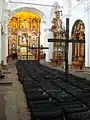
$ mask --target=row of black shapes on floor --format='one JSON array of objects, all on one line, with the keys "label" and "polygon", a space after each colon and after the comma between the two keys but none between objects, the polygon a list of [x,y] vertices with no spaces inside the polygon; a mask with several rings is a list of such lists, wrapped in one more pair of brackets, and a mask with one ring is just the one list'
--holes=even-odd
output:
[{"label": "row of black shapes on floor", "polygon": [[68,82],[65,82],[64,79],[64,72],[58,70],[52,69],[46,66],[44,66],[40,64],[36,61],[29,61],[19,60],[16,65],[17,69],[18,79],[21,83],[23,85],[23,89],[25,93],[27,101],[28,108],[31,114],[31,119],[34,120],[90,120],[90,82],[88,81],[84,78],[77,77],[73,75],[69,74],[69,78]]}]

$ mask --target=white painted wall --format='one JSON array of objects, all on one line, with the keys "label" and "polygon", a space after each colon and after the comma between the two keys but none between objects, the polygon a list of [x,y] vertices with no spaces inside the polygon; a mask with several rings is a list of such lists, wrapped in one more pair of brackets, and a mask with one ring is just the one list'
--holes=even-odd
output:
[{"label": "white painted wall", "polygon": [[[87,15],[87,12],[85,12],[85,3],[81,3],[83,4],[78,4],[77,6],[73,8],[71,12],[70,23],[70,37],[71,35],[72,28],[75,22],[79,19],[83,21],[85,26],[85,65],[86,67],[90,67],[90,61],[89,63],[90,59],[90,54],[89,56],[90,50],[90,46],[89,48],[90,44],[90,41],[89,43],[90,39],[90,37],[89,30],[90,32],[88,25],[90,26],[90,11]],[[73,63],[72,62],[72,45],[70,45],[71,47],[69,49],[69,64]]]},{"label": "white painted wall", "polygon": [[85,4],[85,24],[86,30],[85,28],[86,41],[85,48],[86,46],[85,52],[86,56],[85,57],[86,65],[85,63],[86,67],[90,67],[90,1],[88,0],[87,1]]},{"label": "white painted wall", "polygon": [[[7,0],[5,8],[6,8],[11,11],[10,17],[11,17],[16,13],[24,10],[25,11],[29,11],[34,12],[41,16],[42,20],[41,25],[41,30],[40,41],[41,39],[40,45],[41,43],[44,47],[45,46],[49,47],[50,50],[45,50],[46,56],[46,61],[49,61],[52,57],[53,45],[52,43],[48,43],[48,38],[49,38],[51,33],[50,33],[49,29],[51,28],[52,14],[51,12],[53,7],[47,6],[34,5],[28,4],[14,3],[10,3],[9,0]],[[61,7],[64,14],[68,13],[67,12],[66,7],[67,9],[67,2],[65,3],[66,0],[63,1],[55,0],[50,1],[46,0],[45,1],[39,0],[35,0],[31,1],[27,0],[28,1],[22,0],[23,1],[19,0],[16,2],[25,2],[30,3],[28,2],[38,4],[51,5],[55,5],[53,4],[57,2]],[[11,0],[15,2],[17,0]],[[51,36],[52,38],[52,35]]]},{"label": "white painted wall", "polygon": [[2,40],[2,60],[3,60],[5,65],[7,65],[7,61],[6,57],[8,56],[8,25],[9,15],[9,11],[8,10],[4,10],[3,13],[4,13],[3,16],[2,23],[4,30],[3,29]]},{"label": "white painted wall", "polygon": [[0,0],[0,64],[2,60],[2,38],[1,31],[2,19],[3,14],[4,4],[5,1],[4,0]]},{"label": "white painted wall", "polygon": [[[84,4],[79,4],[79,5],[75,7],[70,11],[70,7],[72,7],[76,5],[77,4],[76,0],[73,1],[75,1],[75,4],[71,4],[74,3],[72,0],[72,2],[68,0],[43,0],[45,1],[39,0],[24,0],[20,1],[22,0],[17,0],[18,1],[16,2],[29,2],[38,4],[51,5],[55,5],[55,3],[57,3],[61,6],[63,13],[63,15],[62,19],[65,27],[66,25],[66,18],[68,15],[72,15],[68,17],[70,17],[70,34],[73,26],[73,24],[74,24],[76,20],[81,19],[85,24],[86,32],[85,30],[86,36],[86,48],[85,53],[86,57],[85,64],[87,67],[90,67],[90,54],[89,56],[90,50],[90,46],[89,48],[90,43],[89,41],[90,37],[89,32],[90,30],[88,29],[87,29],[89,24],[90,27],[90,11],[86,12],[88,11],[85,12],[85,4],[83,3]],[[48,43],[48,38],[51,38],[52,37],[52,33],[48,30],[50,29],[52,24],[51,22],[53,17],[54,9],[53,7],[48,7],[37,5],[26,4],[14,3],[10,3],[9,0],[7,0],[5,7],[7,9],[11,11],[11,13],[9,17],[11,17],[16,13],[23,10],[28,11],[32,11],[36,13],[41,16],[42,20],[41,27],[41,34],[40,38],[41,40],[41,44],[46,46],[49,47],[49,50],[45,50],[46,56],[46,60],[49,61],[52,57],[53,48],[53,44],[52,43]],[[70,45],[69,48],[69,64],[72,64],[72,45]],[[14,0],[11,1],[16,1]],[[89,13],[89,18],[88,16]],[[7,51],[6,54],[7,56]],[[1,0],[0,1],[1,3]],[[1,6],[0,8],[1,9]],[[1,13],[1,10],[0,11]],[[8,50],[8,47],[7,48]]]}]

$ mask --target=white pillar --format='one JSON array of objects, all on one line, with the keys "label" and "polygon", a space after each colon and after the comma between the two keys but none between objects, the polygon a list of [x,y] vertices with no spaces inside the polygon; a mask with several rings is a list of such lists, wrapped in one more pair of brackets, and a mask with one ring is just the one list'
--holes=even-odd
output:
[{"label": "white pillar", "polygon": [[2,56],[2,48],[1,47],[2,47],[1,43],[2,45],[1,40],[2,42],[1,31],[1,21],[0,23],[0,62],[1,64]]},{"label": "white pillar", "polygon": [[2,41],[1,30],[1,26],[2,18],[3,6],[3,0],[0,0],[0,62],[1,64],[2,56]]},{"label": "white pillar", "polygon": [[49,37],[50,38],[54,38],[52,36],[52,34],[48,29],[47,31],[47,35],[46,46],[50,48],[45,51],[46,55],[46,61],[49,62],[50,62],[50,59],[52,59],[53,51],[53,43],[48,42]]},{"label": "white pillar", "polygon": [[70,65],[71,67],[72,63],[72,43],[69,43],[68,54],[69,52],[68,57],[68,65]]},{"label": "white pillar", "polygon": [[88,0],[85,4],[85,65],[86,67],[90,67],[90,3]]},{"label": "white pillar", "polygon": [[[50,62],[49,57],[49,49],[47,49],[45,50],[46,56],[46,62]],[[47,37],[46,41],[45,46],[49,47],[48,36],[49,36],[47,31]]]},{"label": "white pillar", "polygon": [[4,11],[3,22],[3,28],[4,28],[2,36],[2,60],[4,61],[4,65],[7,65],[7,59],[6,59],[8,55],[8,10],[6,10]]},{"label": "white pillar", "polygon": [[8,23],[6,19],[4,22],[4,29],[5,29],[2,39],[2,60],[3,60],[5,65],[7,65],[7,61],[6,58],[8,55]]},{"label": "white pillar", "polygon": [[44,32],[45,27],[45,23],[42,19],[41,24],[41,28],[40,33],[41,31],[40,40],[40,45],[46,46],[45,45],[45,40],[46,42],[45,34],[45,30]]}]

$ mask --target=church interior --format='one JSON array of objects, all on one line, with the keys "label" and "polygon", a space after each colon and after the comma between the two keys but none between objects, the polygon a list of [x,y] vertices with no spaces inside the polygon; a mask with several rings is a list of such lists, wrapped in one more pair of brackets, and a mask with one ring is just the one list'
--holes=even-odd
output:
[{"label": "church interior", "polygon": [[48,1],[48,0],[43,1],[39,0],[0,0],[0,62],[0,120],[90,120],[90,58],[90,29],[90,0],[52,0]]}]

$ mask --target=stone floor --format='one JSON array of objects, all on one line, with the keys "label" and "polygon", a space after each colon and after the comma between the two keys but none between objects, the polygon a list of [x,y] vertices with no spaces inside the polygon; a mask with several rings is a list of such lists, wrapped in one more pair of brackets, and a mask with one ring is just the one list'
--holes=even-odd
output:
[{"label": "stone floor", "polygon": [[28,111],[27,108],[25,96],[21,85],[17,79],[16,70],[15,66],[13,65],[9,65],[8,68],[8,70],[4,70],[4,72],[5,74],[6,72],[5,77],[4,79],[0,79],[0,120],[29,120],[31,119]]},{"label": "stone floor", "polygon": [[[84,70],[76,69],[72,69],[70,65],[69,68],[69,73],[70,73],[77,76],[87,78],[85,79],[90,80],[90,68],[85,68]],[[41,61],[41,64],[48,66],[52,68],[53,68],[64,71],[66,70],[64,68],[56,67],[50,63],[48,62],[47,64],[45,61]]]},{"label": "stone floor", "polygon": [[[29,112],[27,108],[27,106],[25,96],[23,90],[23,89],[17,78],[15,64],[16,61],[11,62],[13,63],[10,62],[8,66],[8,70],[4,70],[5,76],[5,78],[4,79],[0,79],[0,120],[31,120]],[[87,80],[90,80],[90,68],[85,68],[85,70],[84,71],[69,69],[69,72],[75,75],[87,78]],[[44,62],[40,62],[43,64],[51,67],[56,69],[60,69],[63,71],[65,70],[58,67],[59,68],[57,68],[53,66],[49,63]]]}]

